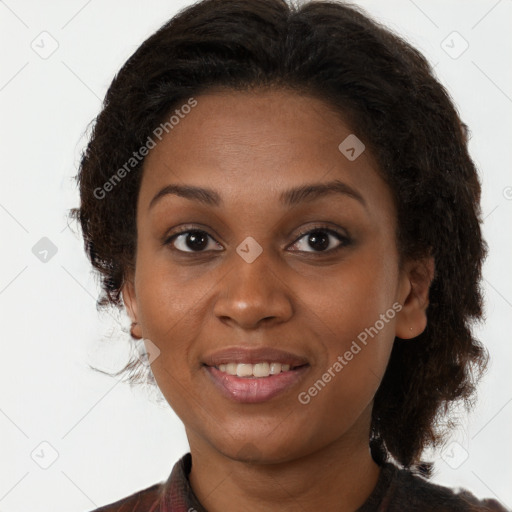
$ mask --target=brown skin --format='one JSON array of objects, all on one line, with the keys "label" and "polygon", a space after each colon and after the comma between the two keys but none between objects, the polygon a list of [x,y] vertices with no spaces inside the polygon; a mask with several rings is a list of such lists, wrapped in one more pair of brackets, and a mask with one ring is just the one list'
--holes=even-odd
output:
[{"label": "brown skin", "polygon": [[[198,104],[147,156],[139,195],[137,221],[138,240],[135,271],[123,288],[124,301],[135,326],[133,333],[156,344],[161,352],[151,369],[164,396],[185,425],[193,461],[190,482],[199,500],[211,512],[237,509],[251,511],[298,510],[353,511],[363,504],[375,486],[380,470],[370,456],[369,435],[372,401],[384,374],[395,336],[410,340],[425,330],[428,292],[433,273],[432,260],[399,262],[396,240],[396,214],[391,192],[379,174],[368,149],[352,163],[337,148],[352,131],[323,101],[287,91],[218,92],[197,97]],[[236,345],[247,347],[273,346],[306,357],[311,365],[301,384],[263,403],[241,404],[225,398],[214,388],[201,362],[205,354]],[[296,398],[324,374],[365,328],[370,327],[397,301],[404,308],[305,406]],[[338,179],[360,192],[366,205],[347,195],[333,194],[294,206],[283,206],[278,198],[280,191],[307,183],[326,182]],[[174,182],[215,189],[225,204],[211,207],[176,195],[165,195],[149,210],[149,203],[161,188]],[[350,237],[352,242],[329,254],[300,234],[317,228],[319,223]],[[166,246],[161,242],[179,228],[205,230],[211,238],[201,254],[183,236]],[[254,238],[264,251],[253,263],[247,263],[235,250],[248,235]],[[341,245],[336,236],[329,235],[329,249]]]}]

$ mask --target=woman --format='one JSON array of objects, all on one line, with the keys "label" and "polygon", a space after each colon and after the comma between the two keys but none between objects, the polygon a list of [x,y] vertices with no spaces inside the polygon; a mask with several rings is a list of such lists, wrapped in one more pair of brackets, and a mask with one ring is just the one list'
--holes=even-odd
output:
[{"label": "woman", "polygon": [[[185,426],[191,451],[176,463],[168,479],[98,511],[274,511],[506,510],[498,503],[432,484],[427,478],[432,467],[420,459],[425,448],[439,444],[444,437],[438,421],[454,402],[468,401],[487,361],[486,351],[471,333],[471,322],[482,316],[481,267],[486,250],[480,229],[480,183],[467,149],[467,132],[444,88],[435,79],[422,54],[351,6],[333,2],[313,2],[294,8],[282,0],[205,0],[181,12],[141,45],[114,79],[81,162],[79,175],[81,206],[73,212],[81,224],[87,253],[102,278],[103,304],[125,308],[131,318],[133,340],[143,340],[156,384]],[[134,359],[123,370],[135,379],[143,363]]]}]

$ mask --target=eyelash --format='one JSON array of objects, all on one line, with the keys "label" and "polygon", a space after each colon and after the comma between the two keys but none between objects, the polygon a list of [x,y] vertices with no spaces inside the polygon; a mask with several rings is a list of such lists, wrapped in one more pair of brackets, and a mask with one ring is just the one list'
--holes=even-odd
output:
[{"label": "eyelash", "polygon": [[[350,237],[324,225],[319,225],[299,233],[292,245],[296,245],[304,236],[317,232],[322,232],[334,236],[340,243],[337,247],[323,251],[297,251],[322,255],[328,254],[330,255],[350,245],[352,241]],[[171,245],[179,236],[192,233],[204,233],[211,239],[218,243],[207,231],[200,229],[187,226],[182,230],[171,235],[165,238],[163,242],[163,246]],[[173,248],[173,250],[186,254],[202,254],[209,251],[183,251],[179,249]]]}]

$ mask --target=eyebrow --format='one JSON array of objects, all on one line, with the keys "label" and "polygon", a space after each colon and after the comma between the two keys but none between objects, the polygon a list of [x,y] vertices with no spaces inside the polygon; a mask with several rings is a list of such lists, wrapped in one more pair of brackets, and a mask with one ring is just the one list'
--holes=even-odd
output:
[{"label": "eyebrow", "polygon": [[[285,206],[291,207],[304,202],[308,202],[334,194],[339,194],[347,196],[358,201],[364,206],[366,206],[366,202],[360,193],[349,185],[338,180],[335,180],[330,182],[305,184],[282,192],[279,197],[280,202]],[[213,206],[218,207],[223,205],[223,200],[216,191],[211,189],[187,185],[170,184],[161,189],[153,198],[150,203],[148,208],[150,209],[163,197],[169,195],[174,195],[199,202],[208,206]]]}]

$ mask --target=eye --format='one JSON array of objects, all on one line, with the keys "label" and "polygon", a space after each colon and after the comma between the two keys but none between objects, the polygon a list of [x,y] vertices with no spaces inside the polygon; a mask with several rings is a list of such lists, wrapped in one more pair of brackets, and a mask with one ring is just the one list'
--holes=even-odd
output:
[{"label": "eye", "polygon": [[[346,235],[324,226],[319,226],[304,232],[300,233],[299,237],[291,247],[301,252],[308,252],[327,253],[334,252],[350,244],[351,242],[350,238]],[[174,249],[180,252],[191,253],[201,253],[210,250],[223,250],[221,246],[206,231],[197,229],[188,229],[173,234],[165,239],[164,245],[172,245]],[[307,251],[307,243],[313,251]],[[300,240],[304,238],[304,242]],[[336,246],[336,239],[338,243]]]},{"label": "eye", "polygon": [[[302,246],[303,247],[310,247],[314,249],[313,251],[309,251],[299,248],[298,250],[302,252],[334,252],[350,244],[351,241],[348,236],[326,227],[320,226],[306,232],[301,233],[299,237],[292,247]],[[336,244],[335,239],[338,241],[338,245],[333,247],[332,243]],[[301,242],[302,238],[306,239]]]},{"label": "eye", "polygon": [[209,244],[209,240],[213,241],[219,248],[220,246],[209,234],[202,230],[193,230],[183,231],[174,234],[165,240],[164,245],[168,245],[172,244],[178,251],[191,253],[196,252],[204,252],[210,249]]}]

